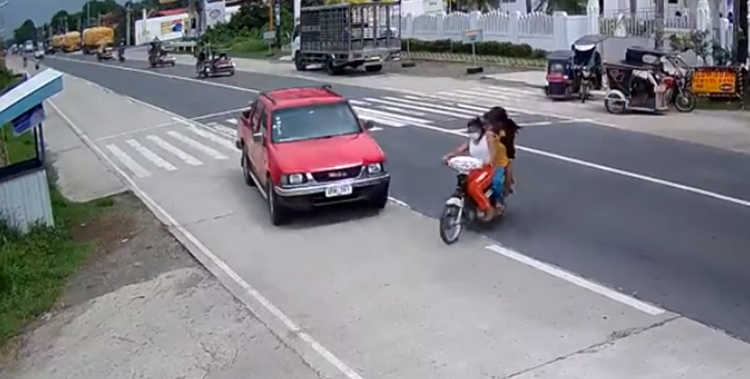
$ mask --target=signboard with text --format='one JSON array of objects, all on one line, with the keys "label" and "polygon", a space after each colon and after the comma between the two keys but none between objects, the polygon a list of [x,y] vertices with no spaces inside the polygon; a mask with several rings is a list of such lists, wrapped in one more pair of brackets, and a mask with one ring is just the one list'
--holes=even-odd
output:
[{"label": "signboard with text", "polygon": [[740,96],[741,72],[737,69],[733,67],[698,67],[694,69],[691,79],[691,89],[698,97],[735,97]]}]

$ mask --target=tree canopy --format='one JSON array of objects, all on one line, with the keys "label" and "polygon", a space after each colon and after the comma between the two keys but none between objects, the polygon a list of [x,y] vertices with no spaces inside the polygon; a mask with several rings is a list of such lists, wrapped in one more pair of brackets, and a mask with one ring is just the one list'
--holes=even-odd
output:
[{"label": "tree canopy", "polygon": [[28,40],[33,40],[36,36],[37,28],[33,21],[27,18],[18,28],[13,31],[13,39],[19,43],[22,43]]}]

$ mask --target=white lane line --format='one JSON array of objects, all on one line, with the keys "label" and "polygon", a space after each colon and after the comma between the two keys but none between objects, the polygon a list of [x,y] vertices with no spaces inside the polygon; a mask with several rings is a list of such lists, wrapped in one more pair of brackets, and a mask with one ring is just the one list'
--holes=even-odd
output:
[{"label": "white lane line", "polygon": [[[391,101],[372,98],[365,99],[371,102],[394,106],[402,108],[406,108],[421,111],[427,112],[440,115],[451,117],[455,117],[457,116],[456,112],[450,111],[443,111],[445,110],[427,108],[423,106],[419,106],[407,104]],[[463,116],[466,117],[475,117],[473,116]]]},{"label": "white lane line", "polygon": [[241,108],[212,113],[191,118],[191,120],[198,121],[196,120],[201,120],[218,116],[220,116],[232,113],[238,113],[246,110],[250,107],[245,107],[247,108]]},{"label": "white lane line", "polygon": [[219,160],[226,160],[229,158],[227,156],[212,148],[207,146],[176,131],[168,131],[167,134],[179,141],[197,150],[214,159]]},{"label": "white lane line", "polygon": [[548,126],[553,124],[554,123],[550,121],[541,121],[539,122],[519,123],[518,124],[519,126],[524,127],[546,126]]},{"label": "white lane line", "polygon": [[[230,280],[219,278],[227,288],[243,301],[246,307],[250,309],[256,317],[260,317],[248,299],[242,295],[247,294],[274,318],[282,323],[290,333],[306,343],[312,350],[349,379],[364,379],[359,373],[341,360],[306,332],[269,300],[243,279],[225,262],[206,246],[183,225],[178,221],[136,184],[134,180],[105,154],[101,150],[56,104],[49,99],[49,103],[81,140],[105,162],[146,205],[179,239],[183,239],[196,249],[188,248],[195,257],[217,277],[225,277]],[[244,293],[230,289],[239,285]],[[168,111],[161,109],[167,114],[177,115]]]},{"label": "white lane line", "polygon": [[187,164],[193,166],[200,166],[204,163],[190,155],[164,140],[157,136],[151,135],[146,137],[161,148],[169,152]]},{"label": "white lane line", "polygon": [[507,248],[497,245],[488,245],[486,249],[525,265],[553,276],[580,287],[641,311],[650,315],[655,316],[665,313],[665,310],[614,290],[571,273],[565,270],[537,260]]},{"label": "white lane line", "polygon": [[176,167],[146,147],[142,145],[137,141],[133,139],[130,139],[125,142],[133,148],[146,159],[152,162],[156,166],[165,170],[170,171],[174,171],[178,169]]},{"label": "white lane line", "polygon": [[503,86],[482,86],[473,88],[470,90],[493,94],[498,94],[496,93],[504,94],[508,93],[530,97],[537,97],[541,98],[545,97],[541,88],[537,89],[521,88],[517,87]]},{"label": "white lane line", "polygon": [[402,103],[408,104],[414,106],[421,106],[425,107],[424,111],[436,113],[432,108],[449,112],[447,113],[454,116],[465,117],[475,117],[478,115],[476,113],[462,110],[458,110],[453,107],[444,105],[440,105],[432,103],[427,103],[424,101],[417,101],[406,99],[399,98],[395,97],[383,97],[384,100],[392,101]]},{"label": "white lane line", "polygon": [[231,119],[226,119],[225,121],[230,124],[233,125],[238,125],[238,120],[235,118],[229,118]]},{"label": "white lane line", "polygon": [[231,141],[226,138],[205,130],[200,129],[194,126],[188,126],[188,130],[197,135],[207,139],[215,143],[220,145],[225,148],[232,150],[236,149],[235,145]]},{"label": "white lane line", "polygon": [[[715,199],[748,208],[750,208],[750,201],[725,195],[710,191],[657,178],[590,162],[553,153],[528,147],[517,145],[518,150],[552,159],[609,173],[647,182],[682,191]],[[466,137],[466,132],[459,130],[453,130],[431,125],[412,124],[411,126],[446,134],[449,134],[461,137]]]},{"label": "white lane line", "polygon": [[370,117],[374,117],[382,119],[390,120],[408,125],[409,124],[429,124],[431,121],[423,119],[409,117],[407,116],[390,113],[368,108],[362,108],[356,106],[352,108],[357,112],[358,115],[364,114]]},{"label": "white lane line", "polygon": [[152,174],[139,164],[123,151],[119,149],[116,145],[112,144],[108,144],[106,147],[118,161],[119,161],[129,170],[139,178],[144,178],[148,177]]},{"label": "white lane line", "polygon": [[[750,201],[732,197],[709,191],[639,174],[626,171],[545,151],[521,146],[517,146],[518,150],[574,164],[656,184],[712,198],[745,207],[750,208]],[[174,76],[139,69],[101,64],[97,63],[57,57],[55,59],[100,66],[112,69],[117,69],[170,78]],[[379,87],[379,89],[410,94],[426,98],[445,100],[455,104],[455,99],[438,95],[443,92],[432,94],[404,89]],[[578,123],[579,118],[540,111],[510,107],[505,107],[509,111],[553,117]],[[222,84],[218,87],[225,87],[237,91],[251,93],[256,93],[260,91],[251,89],[207,81],[203,81],[175,76],[179,80],[184,80],[207,85]],[[462,132],[424,124],[410,123],[414,126],[443,133],[465,137]],[[175,117],[179,115],[144,101],[124,95],[120,95],[137,103]],[[611,127],[616,127],[615,125],[598,120],[589,120],[589,122],[599,125]],[[86,81],[103,90],[107,88],[90,81]],[[463,95],[470,98],[472,103],[478,103],[472,96]],[[308,80],[316,80],[315,78],[305,77],[298,77]],[[73,77],[67,73],[65,77]]]}]

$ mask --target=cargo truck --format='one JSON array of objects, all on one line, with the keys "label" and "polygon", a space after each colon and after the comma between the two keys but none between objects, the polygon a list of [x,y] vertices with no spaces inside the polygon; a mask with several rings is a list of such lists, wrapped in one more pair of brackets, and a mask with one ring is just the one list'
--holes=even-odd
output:
[{"label": "cargo truck", "polygon": [[106,45],[114,44],[114,29],[107,27],[93,27],[84,30],[82,34],[82,50],[84,54],[95,54],[101,46]]},{"label": "cargo truck", "polygon": [[299,71],[303,71],[312,65],[323,65],[329,75],[340,75],[348,68],[363,68],[368,72],[381,72],[384,62],[400,57],[401,48],[400,29],[400,2],[371,2],[371,3],[327,5],[301,8],[300,19],[293,32],[292,57],[295,67]]},{"label": "cargo truck", "polygon": [[76,31],[72,31],[65,34],[63,38],[62,48],[64,52],[72,52],[80,50],[81,46],[81,33]]}]

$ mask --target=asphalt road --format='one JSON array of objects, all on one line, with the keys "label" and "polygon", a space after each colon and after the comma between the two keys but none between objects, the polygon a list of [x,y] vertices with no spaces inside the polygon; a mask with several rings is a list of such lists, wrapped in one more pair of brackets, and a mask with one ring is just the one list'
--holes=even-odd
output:
[{"label": "asphalt road", "polygon": [[[745,206],[671,187],[526,152],[517,160],[518,182],[517,194],[511,198],[509,213],[501,223],[481,232],[489,237],[539,260],[552,263],[701,322],[717,327],[750,342],[750,251],[745,250],[750,243],[746,225],[750,224],[750,209]],[[524,146],[679,183],[738,198],[750,198],[750,157],[674,141],[607,128],[584,122],[568,122],[523,130],[519,143]],[[440,165],[440,157],[460,141],[456,136],[416,127],[385,128],[375,135],[387,154],[393,178],[392,196],[408,203],[412,209],[431,217],[437,216],[454,183],[451,172]],[[249,92],[105,67],[50,58],[47,65],[189,118],[193,118],[243,107],[257,95]],[[320,86],[320,81],[239,72],[233,78],[215,78],[210,81],[261,91],[279,87]],[[354,99],[397,94],[377,89],[336,85],[335,90]],[[160,73],[194,78],[191,67],[160,68]],[[143,62],[127,62],[125,66],[147,70]]]}]

